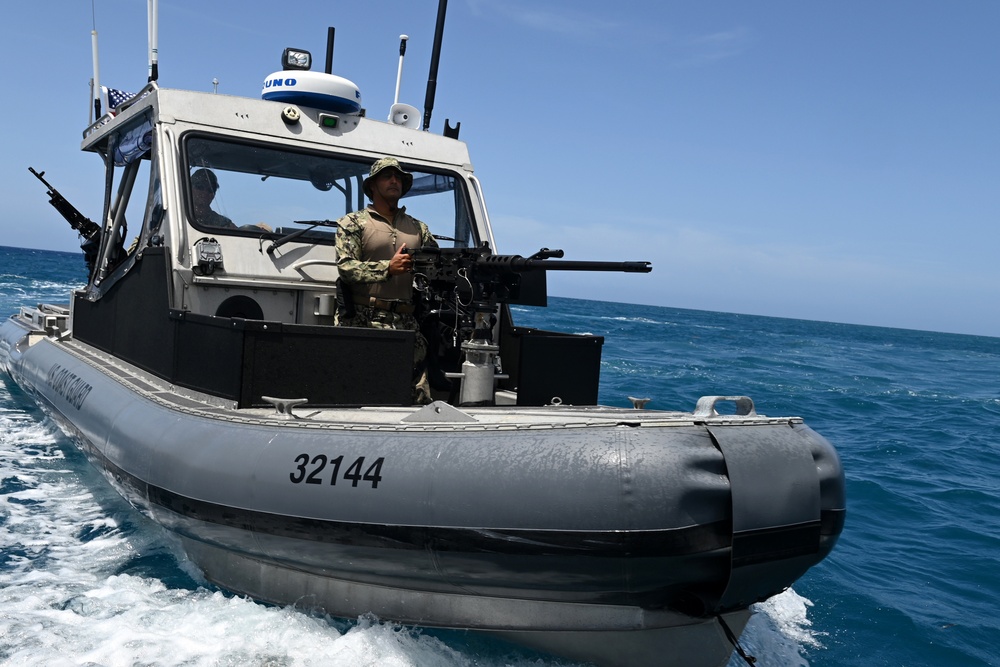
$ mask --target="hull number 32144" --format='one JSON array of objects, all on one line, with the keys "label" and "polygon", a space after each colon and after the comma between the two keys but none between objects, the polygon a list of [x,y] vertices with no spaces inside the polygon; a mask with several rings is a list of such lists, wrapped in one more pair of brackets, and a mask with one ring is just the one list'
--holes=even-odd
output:
[{"label": "hull number 32144", "polygon": [[324,454],[311,455],[307,453],[303,453],[294,458],[295,470],[289,474],[290,481],[294,484],[325,484],[336,485],[339,479],[350,481],[352,487],[357,487],[360,482],[370,482],[373,489],[377,488],[382,478],[381,473],[384,457],[379,457],[365,468],[365,456],[360,456],[346,467],[341,476],[341,470],[346,458],[342,455],[332,458]]}]

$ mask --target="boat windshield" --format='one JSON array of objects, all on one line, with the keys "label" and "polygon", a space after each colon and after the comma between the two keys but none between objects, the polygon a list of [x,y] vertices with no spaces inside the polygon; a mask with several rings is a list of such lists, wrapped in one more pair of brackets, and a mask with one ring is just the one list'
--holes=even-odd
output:
[{"label": "boat windshield", "polygon": [[[374,160],[290,149],[286,146],[222,139],[214,136],[194,135],[184,140],[187,181],[185,189],[187,217],[196,228],[215,235],[222,234],[280,237],[303,230],[299,240],[319,243],[333,243],[336,219],[367,205],[360,187]],[[442,246],[469,247],[477,244],[469,210],[468,198],[461,179],[454,173],[416,168],[404,163],[403,167],[414,174],[413,186],[401,202],[409,214],[425,222]]]}]

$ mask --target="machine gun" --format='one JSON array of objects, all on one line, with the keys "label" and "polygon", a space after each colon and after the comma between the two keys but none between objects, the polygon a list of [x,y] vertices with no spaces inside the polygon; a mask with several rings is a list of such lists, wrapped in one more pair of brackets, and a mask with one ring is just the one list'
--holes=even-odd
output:
[{"label": "machine gun", "polygon": [[73,229],[77,231],[84,240],[88,241],[97,237],[101,231],[100,227],[94,222],[86,217],[67,200],[44,178],[44,171],[40,173],[36,171],[31,167],[27,168],[48,189],[47,194],[50,198],[49,202],[67,221]]},{"label": "machine gun", "polygon": [[44,171],[40,172],[35,171],[32,167],[28,167],[29,171],[46,187],[49,198],[49,203],[65,218],[72,228],[78,232],[81,238],[81,248],[84,253],[89,272],[92,273],[99,249],[100,244],[101,228],[94,222],[86,217],[67,200],[44,178]]},{"label": "machine gun", "polygon": [[626,262],[591,261],[552,261],[563,256],[563,251],[543,248],[528,258],[517,255],[493,255],[488,243],[476,248],[445,248],[427,247],[407,250],[413,260],[414,272],[418,290],[431,293],[454,292],[458,297],[459,304],[474,311],[492,311],[498,303],[519,303],[525,305],[545,305],[545,272],[550,270],[565,271],[602,271],[648,273],[653,269],[649,262],[636,261]]},{"label": "machine gun", "polygon": [[407,250],[413,260],[414,284],[421,297],[421,306],[426,318],[452,329],[450,350],[463,352],[465,357],[461,373],[445,373],[448,378],[461,379],[460,405],[488,404],[492,401],[494,381],[507,376],[496,375],[496,358],[499,348],[494,342],[498,304],[547,305],[546,271],[601,271],[648,273],[653,269],[651,263],[642,261],[620,262],[598,261],[557,261],[564,256],[563,251],[544,248],[527,258],[517,255],[494,255],[487,243],[477,248],[446,248],[426,247]]}]

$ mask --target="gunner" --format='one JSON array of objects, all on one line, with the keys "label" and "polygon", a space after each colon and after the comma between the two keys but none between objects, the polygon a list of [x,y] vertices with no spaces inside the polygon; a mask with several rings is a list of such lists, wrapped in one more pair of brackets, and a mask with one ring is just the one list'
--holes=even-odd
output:
[{"label": "gunner", "polygon": [[335,321],[340,326],[404,329],[416,332],[414,355],[414,403],[429,403],[431,399],[426,370],[427,342],[414,315],[413,286],[413,261],[405,249],[437,245],[426,224],[410,216],[397,202],[412,188],[413,176],[402,169],[397,159],[384,156],[373,164],[361,187],[372,203],[365,209],[347,214],[337,222],[336,248],[338,253],[338,267],[343,288]]}]

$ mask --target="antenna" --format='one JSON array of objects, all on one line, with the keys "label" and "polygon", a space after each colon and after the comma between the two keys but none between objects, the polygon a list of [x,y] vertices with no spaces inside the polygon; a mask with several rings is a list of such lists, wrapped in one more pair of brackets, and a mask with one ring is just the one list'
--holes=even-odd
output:
[{"label": "antenna", "polygon": [[447,0],[439,0],[439,4],[431,62],[425,99],[425,105],[423,127],[425,131],[429,128],[436,90],[436,82],[447,4]]},{"label": "antenna", "polygon": [[158,0],[148,0],[148,30],[149,52],[149,70],[148,81],[151,82],[158,80]]},{"label": "antenna", "polygon": [[333,56],[334,47],[335,29],[334,27],[328,27],[327,47],[326,56],[326,61],[325,74],[332,74]]},{"label": "antenna", "polygon": [[400,35],[399,60],[395,92],[394,102],[390,110],[388,119],[391,123],[413,129],[418,129],[420,121],[419,116],[419,110],[411,105],[400,103],[399,98],[404,57],[406,49],[407,35]]},{"label": "antenna", "polygon": [[403,64],[406,48],[406,43],[408,39],[407,35],[400,35],[399,60],[396,84],[394,101],[394,105],[399,102],[399,97]]},{"label": "antenna", "polygon": [[91,80],[91,94],[94,116],[93,121],[99,119],[101,115],[100,88],[99,75],[98,50],[98,35],[96,27],[96,5],[95,0],[92,0],[92,55],[94,76]]},{"label": "antenna", "polygon": [[99,77],[98,40],[98,34],[96,28],[92,30],[92,48],[93,68],[94,74],[92,82],[93,109],[94,113],[94,120],[101,118],[101,103],[100,99],[101,91]]}]

